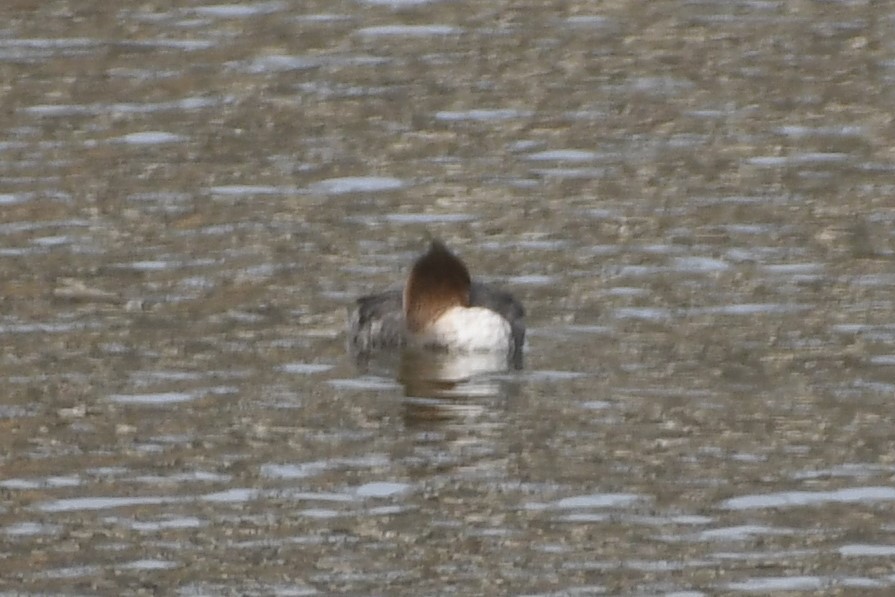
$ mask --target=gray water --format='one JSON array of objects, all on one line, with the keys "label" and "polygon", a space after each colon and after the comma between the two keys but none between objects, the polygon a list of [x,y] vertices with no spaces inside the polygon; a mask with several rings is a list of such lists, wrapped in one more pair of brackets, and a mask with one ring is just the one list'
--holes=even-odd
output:
[{"label": "gray water", "polygon": [[[414,1],[190,3],[18,1],[0,9],[0,379],[0,589],[11,594],[680,595],[891,592],[895,586],[895,169],[895,10],[885,2],[514,2]],[[527,305],[529,334],[522,371],[487,373],[434,389],[407,382],[406,365],[361,367],[345,352],[345,307],[358,295],[399,283],[428,233],[443,238],[481,279],[507,286]]]}]

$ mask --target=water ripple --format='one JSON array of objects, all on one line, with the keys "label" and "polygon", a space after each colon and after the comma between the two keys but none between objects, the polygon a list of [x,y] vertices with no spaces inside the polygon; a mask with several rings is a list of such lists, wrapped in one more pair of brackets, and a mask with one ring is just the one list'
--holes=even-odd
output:
[{"label": "water ripple", "polygon": [[867,504],[884,501],[895,501],[895,488],[889,487],[858,487],[827,491],[793,491],[742,496],[725,500],[720,504],[721,508],[732,510],[744,510],[791,507],[815,506],[830,503],[863,503]]}]

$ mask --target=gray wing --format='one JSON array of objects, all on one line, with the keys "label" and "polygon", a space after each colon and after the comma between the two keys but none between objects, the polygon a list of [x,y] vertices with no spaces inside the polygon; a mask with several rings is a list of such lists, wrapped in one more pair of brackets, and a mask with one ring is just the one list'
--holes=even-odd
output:
[{"label": "gray wing", "polygon": [[514,342],[513,353],[513,359],[517,368],[521,368],[522,348],[524,344],[525,335],[524,308],[520,302],[508,292],[482,283],[474,282],[470,290],[470,306],[484,307],[495,311],[507,320],[510,324]]},{"label": "gray wing", "polygon": [[475,282],[471,285],[470,294],[470,305],[487,308],[497,312],[501,315],[512,325],[514,321],[523,319],[525,314],[522,304],[508,292],[482,283]]},{"label": "gray wing", "polygon": [[349,344],[352,349],[361,353],[381,348],[394,348],[402,346],[405,340],[404,329],[404,319],[402,303],[402,295],[400,290],[390,290],[379,294],[369,295],[359,298],[349,310]]}]

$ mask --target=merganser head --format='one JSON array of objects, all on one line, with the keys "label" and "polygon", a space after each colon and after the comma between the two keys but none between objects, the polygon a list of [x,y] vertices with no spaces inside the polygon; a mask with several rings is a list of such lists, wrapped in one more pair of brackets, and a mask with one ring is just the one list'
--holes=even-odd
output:
[{"label": "merganser head", "polygon": [[451,253],[441,241],[436,239],[432,241],[427,252],[414,263],[405,285],[403,295],[403,307],[407,329],[412,332],[419,332],[436,320],[446,311],[453,307],[468,307],[470,303],[470,294],[471,278],[465,265],[458,257]]}]

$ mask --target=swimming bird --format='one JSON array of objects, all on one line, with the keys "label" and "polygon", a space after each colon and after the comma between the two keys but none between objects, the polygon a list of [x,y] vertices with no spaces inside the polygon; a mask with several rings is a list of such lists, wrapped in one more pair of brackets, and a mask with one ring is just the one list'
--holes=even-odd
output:
[{"label": "swimming bird", "polygon": [[472,281],[466,265],[438,239],[431,241],[427,251],[415,261],[402,289],[393,289],[359,298],[349,309],[349,346],[356,353],[363,354],[382,349],[410,348],[458,353],[505,353],[516,366],[520,367],[525,334],[524,307],[510,293],[486,284]]}]

